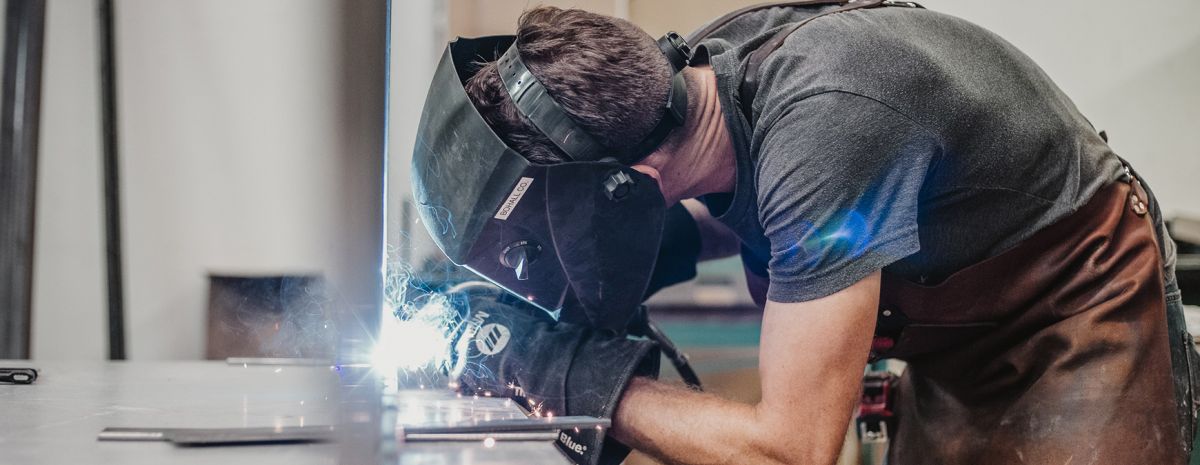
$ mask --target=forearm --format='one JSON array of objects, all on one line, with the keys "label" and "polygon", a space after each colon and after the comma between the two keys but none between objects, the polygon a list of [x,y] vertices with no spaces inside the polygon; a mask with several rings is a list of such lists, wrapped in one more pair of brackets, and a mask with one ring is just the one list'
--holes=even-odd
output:
[{"label": "forearm", "polygon": [[767,302],[763,318],[759,360],[762,400],[752,407],[704,394],[635,377],[618,403],[612,433],[616,438],[665,462],[688,465],[703,464],[834,464],[861,390],[861,379],[871,340],[878,301],[881,275],[878,271],[843,290],[818,300],[796,303]]},{"label": "forearm", "polygon": [[844,408],[816,413],[813,418],[780,418],[765,410],[767,406],[745,404],[722,399],[716,396],[637,377],[627,389],[617,409],[611,434],[624,443],[667,463],[684,465],[715,464],[831,464],[836,461],[850,416],[850,409]]}]

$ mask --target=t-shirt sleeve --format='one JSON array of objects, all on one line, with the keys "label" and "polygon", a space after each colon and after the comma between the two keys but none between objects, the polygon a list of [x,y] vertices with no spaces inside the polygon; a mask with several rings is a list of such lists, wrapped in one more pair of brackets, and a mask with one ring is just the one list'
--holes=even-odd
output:
[{"label": "t-shirt sleeve", "polygon": [[935,138],[918,124],[879,101],[847,92],[830,91],[775,107],[767,124],[760,120],[755,136],[758,143],[756,177],[759,218],[771,247],[769,299],[780,303],[811,301],[835,293],[894,262],[919,251],[918,232],[918,198],[929,166],[939,149]]}]

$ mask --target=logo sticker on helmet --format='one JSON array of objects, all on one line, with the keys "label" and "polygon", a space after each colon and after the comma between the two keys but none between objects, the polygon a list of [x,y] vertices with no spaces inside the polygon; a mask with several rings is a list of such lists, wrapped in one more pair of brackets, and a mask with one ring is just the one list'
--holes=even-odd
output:
[{"label": "logo sticker on helmet", "polygon": [[499,220],[506,220],[510,215],[525,194],[535,178],[529,177],[521,177],[494,217]]},{"label": "logo sticker on helmet", "polygon": [[478,350],[485,355],[493,355],[503,350],[509,342],[511,336],[510,331],[506,326],[494,323],[490,323],[481,327],[475,338],[475,343]]}]

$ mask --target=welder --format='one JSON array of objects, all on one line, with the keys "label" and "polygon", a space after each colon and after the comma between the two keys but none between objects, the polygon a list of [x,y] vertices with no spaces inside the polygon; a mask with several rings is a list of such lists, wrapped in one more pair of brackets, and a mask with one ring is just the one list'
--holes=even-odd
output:
[{"label": "welder", "polygon": [[[522,300],[517,303],[475,294],[460,356],[477,358],[487,370],[464,376],[464,388],[528,399],[559,414],[611,416],[612,431],[560,437],[567,454],[580,463],[618,463],[631,446],[669,463],[834,463],[840,451],[868,359],[897,358],[908,362],[895,393],[896,419],[888,463],[1185,463],[1193,447],[1200,365],[1185,326],[1173,269],[1174,251],[1148,183],[1112,151],[1102,135],[1031,59],[983,27],[908,2],[802,1],[746,8],[717,19],[685,38],[671,33],[657,41],[627,21],[583,11],[541,7],[523,13],[515,35],[451,41],[434,77],[414,152],[414,189],[423,219],[445,254]],[[658,345],[629,330],[645,319],[639,304],[652,290],[692,276],[696,260],[739,252],[763,312],[760,354],[761,401],[752,406],[656,381]]]}]

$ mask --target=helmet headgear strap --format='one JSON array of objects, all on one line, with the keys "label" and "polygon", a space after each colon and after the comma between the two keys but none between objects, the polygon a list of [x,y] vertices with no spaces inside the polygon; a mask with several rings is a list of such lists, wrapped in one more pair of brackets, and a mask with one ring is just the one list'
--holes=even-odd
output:
[{"label": "helmet headgear strap", "polygon": [[[521,60],[516,40],[497,61],[497,69],[508,94],[521,115],[550,140],[571,161],[595,161],[610,156],[612,150],[604,146],[576,122],[549,93],[545,87]],[[671,83],[659,122],[632,150],[634,157],[625,163],[632,163],[647,156],[660,146],[672,129],[683,125],[686,119],[687,101],[686,83],[681,72],[691,58],[691,50],[681,36],[673,31],[658,40],[658,46],[672,67]]]}]

